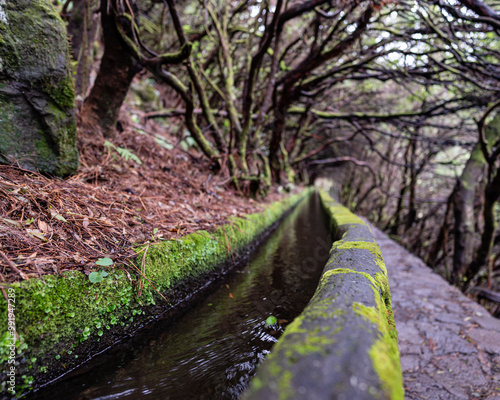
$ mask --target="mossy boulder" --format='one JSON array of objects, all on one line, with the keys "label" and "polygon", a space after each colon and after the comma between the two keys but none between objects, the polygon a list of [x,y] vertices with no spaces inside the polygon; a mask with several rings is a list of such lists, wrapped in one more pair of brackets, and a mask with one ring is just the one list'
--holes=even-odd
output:
[{"label": "mossy boulder", "polygon": [[74,111],[74,90],[69,61],[68,43],[64,24],[49,0],[10,0],[6,2],[0,0],[0,163],[16,163],[24,168],[54,175],[65,176],[76,171],[78,164],[78,152],[76,142],[76,121]]}]

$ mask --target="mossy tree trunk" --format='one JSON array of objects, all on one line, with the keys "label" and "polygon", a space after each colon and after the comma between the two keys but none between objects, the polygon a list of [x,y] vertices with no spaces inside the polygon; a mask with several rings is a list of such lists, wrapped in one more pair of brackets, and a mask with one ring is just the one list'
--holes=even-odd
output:
[{"label": "mossy tree trunk", "polygon": [[64,24],[49,0],[11,0],[0,2],[0,163],[16,163],[24,168],[50,174],[65,176],[76,171],[78,164],[78,153],[76,145],[76,122],[74,112],[74,90],[69,65],[68,43]]},{"label": "mossy tree trunk", "polygon": [[98,140],[100,135],[107,137],[112,137],[117,133],[115,129],[120,110],[134,76],[143,68],[130,48],[125,42],[118,28],[117,20],[120,16],[116,0],[102,0],[100,8],[104,42],[105,48],[96,80],[83,106],[81,117],[84,130],[90,137]]},{"label": "mossy tree trunk", "polygon": [[491,252],[498,223],[497,217],[495,214],[495,207],[500,199],[500,168],[498,165],[498,159],[500,156],[500,112],[488,125],[482,128],[481,124],[484,123],[487,115],[492,109],[500,105],[500,100],[497,104],[490,108],[480,124],[480,131],[484,128],[484,132],[480,133],[484,157],[488,166],[486,184],[484,192],[483,218],[484,222],[480,244],[475,253],[474,258],[468,267],[465,273],[465,286],[466,288],[488,262]]},{"label": "mossy tree trunk", "polygon": [[455,223],[454,228],[454,238],[453,271],[452,276],[455,284],[459,284],[462,277],[472,259],[474,244],[473,238],[475,230],[474,203],[477,186],[484,172],[485,163],[486,163],[479,144],[477,144],[473,150],[469,159],[461,175],[457,180],[454,192],[453,205],[453,211]]}]

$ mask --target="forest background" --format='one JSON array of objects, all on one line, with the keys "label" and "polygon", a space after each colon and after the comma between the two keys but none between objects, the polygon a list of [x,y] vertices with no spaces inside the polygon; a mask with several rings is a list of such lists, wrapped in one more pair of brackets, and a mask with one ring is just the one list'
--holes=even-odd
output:
[{"label": "forest background", "polygon": [[[62,256],[67,267],[91,271],[97,257],[112,256],[116,264],[129,262],[131,244],[165,239],[224,222],[228,216],[257,210],[260,199],[271,199],[299,185],[327,176],[342,202],[390,234],[469,295],[481,298],[496,316],[500,313],[500,121],[500,10],[499,1],[459,0],[344,1],[340,0],[271,1],[71,0],[33,3],[37,13],[56,13],[62,18],[69,41],[72,75],[70,104],[56,103],[78,119],[75,127],[66,121],[67,130],[77,129],[79,165],[69,162],[67,169],[45,170],[2,148],[1,162],[12,166],[2,168],[2,227],[2,256],[8,266],[2,275],[9,281],[61,271]],[[11,11],[26,2],[18,0],[0,6],[0,20],[8,20]],[[8,62],[1,72],[3,81],[9,76]],[[67,180],[49,179],[46,175],[63,175]],[[71,238],[73,247],[60,249]],[[26,169],[43,172],[34,175]]]}]

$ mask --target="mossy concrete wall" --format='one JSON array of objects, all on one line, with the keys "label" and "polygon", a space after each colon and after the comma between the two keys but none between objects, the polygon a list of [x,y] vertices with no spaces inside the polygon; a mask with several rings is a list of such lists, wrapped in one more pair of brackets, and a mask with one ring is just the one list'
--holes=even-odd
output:
[{"label": "mossy concrete wall", "polygon": [[[91,283],[88,277],[79,272],[67,273],[63,276],[47,276],[9,285],[15,291],[15,324],[19,339],[16,344],[16,388],[18,393],[51,380],[83,362],[135,330],[139,325],[188,303],[193,294],[217,278],[233,265],[233,260],[246,253],[251,245],[286,213],[310,192],[306,191],[270,205],[262,212],[232,219],[230,223],[218,228],[213,232],[197,232],[176,240],[172,240],[138,249],[137,268],[143,270],[147,279],[138,284],[141,276],[120,270],[108,270],[109,274],[100,283]],[[0,380],[5,394],[5,373],[7,366],[11,337],[7,327],[7,304],[4,296],[0,296]],[[155,291],[162,292],[164,299]]]},{"label": "mossy concrete wall", "polygon": [[326,193],[321,193],[322,204],[330,219],[332,232],[338,240],[333,244],[328,261],[315,294],[301,315],[290,324],[267,358],[259,368],[243,398],[247,400],[284,399],[343,399],[348,400],[379,399],[404,399],[404,394],[397,341],[397,334],[393,318],[387,274],[380,250],[368,226],[344,207],[336,203]]},{"label": "mossy concrete wall", "polygon": [[69,65],[69,50],[65,25],[49,0],[10,0],[0,2],[0,163],[17,162],[21,167],[61,176],[66,176],[76,171],[78,164],[78,153],[76,143],[76,121],[74,113],[74,92],[72,75]]}]

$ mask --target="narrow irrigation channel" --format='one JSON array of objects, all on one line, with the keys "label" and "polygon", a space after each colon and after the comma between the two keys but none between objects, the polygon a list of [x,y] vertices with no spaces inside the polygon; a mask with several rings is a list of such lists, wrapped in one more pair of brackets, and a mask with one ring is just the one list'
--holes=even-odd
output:
[{"label": "narrow irrigation channel", "polygon": [[[317,195],[313,195],[288,215],[268,239],[252,256],[247,265],[233,272],[230,278],[216,291],[176,321],[161,321],[139,333],[133,338],[100,356],[59,382],[30,395],[30,399],[72,400],[107,399],[238,399],[254,374],[257,366],[268,353],[284,329],[304,308],[314,292],[323,268],[326,263],[331,242],[326,224],[326,220]],[[277,321],[274,325],[266,325],[266,319],[271,316],[276,317]]]}]

